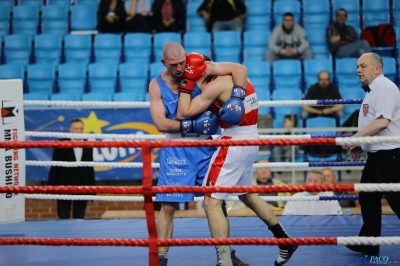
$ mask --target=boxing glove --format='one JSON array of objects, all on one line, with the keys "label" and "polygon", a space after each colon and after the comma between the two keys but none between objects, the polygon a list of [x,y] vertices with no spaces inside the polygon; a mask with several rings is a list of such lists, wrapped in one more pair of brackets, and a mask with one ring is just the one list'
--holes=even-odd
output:
[{"label": "boxing glove", "polygon": [[239,125],[242,119],[245,110],[244,109],[244,101],[246,93],[246,90],[240,86],[235,85],[232,89],[231,98],[223,104],[223,105],[220,110],[219,114],[221,121],[222,122],[227,125]]},{"label": "boxing glove", "polygon": [[200,54],[196,53],[189,53],[186,57],[186,62],[185,71],[184,73],[179,87],[181,92],[190,94],[192,92],[195,85],[195,81],[196,81],[202,77],[206,71],[207,67],[204,56]]},{"label": "boxing glove", "polygon": [[210,111],[206,111],[196,119],[194,120],[182,120],[181,123],[181,129],[182,137],[183,137],[187,134],[193,133],[207,135],[212,135],[216,133],[217,133],[218,127],[218,117],[215,115]]}]

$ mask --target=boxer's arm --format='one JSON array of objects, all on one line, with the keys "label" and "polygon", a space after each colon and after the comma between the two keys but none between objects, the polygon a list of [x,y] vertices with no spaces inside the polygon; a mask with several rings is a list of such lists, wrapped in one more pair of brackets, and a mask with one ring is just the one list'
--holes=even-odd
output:
[{"label": "boxer's arm", "polygon": [[[188,119],[188,118],[199,114],[203,112],[208,109],[215,99],[216,100],[225,90],[231,90],[232,87],[232,80],[230,76],[225,77],[220,77],[209,83],[202,89],[202,93],[194,98],[191,99],[189,94],[184,93],[180,93],[178,104],[177,117],[178,120]],[[231,82],[224,82],[230,80]]]},{"label": "boxer's arm", "polygon": [[248,77],[247,72],[247,67],[244,66],[240,64],[226,62],[220,63],[211,62],[207,61],[208,66],[207,69],[205,77],[206,76],[220,76],[231,75],[233,80],[233,84],[241,86],[241,87],[246,88],[247,79]]},{"label": "boxer's arm", "polygon": [[168,133],[176,133],[180,132],[180,122],[178,121],[166,118],[166,113],[163,102],[161,97],[161,93],[158,84],[154,78],[149,85],[150,103],[150,112],[154,123],[158,131]]}]

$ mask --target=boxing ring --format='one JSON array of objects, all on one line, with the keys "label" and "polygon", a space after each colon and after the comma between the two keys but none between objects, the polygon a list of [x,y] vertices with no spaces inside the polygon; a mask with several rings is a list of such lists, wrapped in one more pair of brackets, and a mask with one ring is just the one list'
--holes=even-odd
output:
[{"label": "boxing ring", "polygon": [[[80,186],[10,186],[0,187],[0,193],[25,193],[27,197],[37,194],[55,194],[56,198],[60,194],[78,194],[82,195],[100,193],[127,194],[142,194],[145,203],[146,219],[74,220],[28,221],[0,225],[0,265],[152,265],[157,265],[157,246],[168,245],[172,247],[168,255],[170,265],[215,265],[216,261],[214,244],[232,244],[239,258],[250,265],[272,265],[278,255],[278,244],[297,244],[301,245],[286,265],[349,265],[372,264],[400,264],[400,222],[396,215],[384,215],[382,219],[382,237],[376,238],[356,237],[362,223],[360,215],[326,216],[280,216],[279,219],[292,239],[275,239],[264,223],[256,217],[230,217],[231,239],[211,239],[206,218],[175,218],[174,239],[157,239],[153,203],[153,195],[157,193],[178,192],[265,192],[334,191],[400,191],[400,184],[364,184],[318,185],[310,186],[296,185],[253,187],[152,187],[152,174],[151,149],[155,147],[183,146],[276,145],[337,145],[379,142],[400,142],[398,137],[389,138],[377,137],[349,138],[303,137],[289,138],[262,138],[258,140],[169,141],[151,140],[71,142],[44,141],[30,141],[0,142],[0,148],[17,148],[128,147],[142,148],[143,185],[136,187],[124,187],[100,186],[94,187]],[[342,246],[349,244],[381,244],[381,256],[376,258],[353,252]],[[288,163],[282,167],[323,167],[324,163]],[[363,165],[363,162],[341,162],[334,166]],[[35,104],[49,101],[29,101]],[[305,101],[310,105],[315,105],[315,101]],[[325,105],[331,104],[335,101],[325,101]]]}]

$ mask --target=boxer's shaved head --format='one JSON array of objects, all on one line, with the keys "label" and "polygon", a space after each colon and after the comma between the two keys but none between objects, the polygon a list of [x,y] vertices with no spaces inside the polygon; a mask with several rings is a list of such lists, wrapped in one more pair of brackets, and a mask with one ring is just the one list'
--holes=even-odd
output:
[{"label": "boxer's shaved head", "polygon": [[186,58],[186,54],[184,49],[181,44],[174,42],[169,42],[164,46],[163,51],[163,59],[162,57],[161,62],[166,68],[169,73],[177,83],[179,82],[182,77],[185,70]]},{"label": "boxer's shaved head", "polygon": [[182,45],[176,42],[169,42],[164,46],[162,54],[163,54],[163,59],[165,60],[169,58],[167,57],[179,57],[182,53],[185,54],[185,51]]}]

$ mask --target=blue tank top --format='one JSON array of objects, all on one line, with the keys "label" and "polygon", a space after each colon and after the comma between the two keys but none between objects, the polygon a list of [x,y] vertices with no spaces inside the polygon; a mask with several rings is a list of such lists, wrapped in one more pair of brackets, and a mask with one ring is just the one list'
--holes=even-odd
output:
[{"label": "blue tank top", "polygon": [[[166,118],[176,120],[177,105],[179,97],[179,94],[174,93],[166,84],[162,79],[161,75],[160,73],[157,77],[156,75],[156,80],[159,86],[162,98],[166,112]],[[196,84],[191,94],[191,99],[192,99],[200,94],[201,94],[201,90]]]}]

